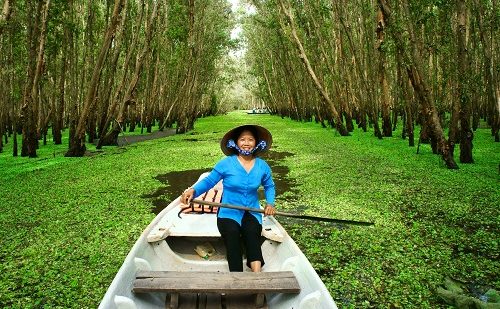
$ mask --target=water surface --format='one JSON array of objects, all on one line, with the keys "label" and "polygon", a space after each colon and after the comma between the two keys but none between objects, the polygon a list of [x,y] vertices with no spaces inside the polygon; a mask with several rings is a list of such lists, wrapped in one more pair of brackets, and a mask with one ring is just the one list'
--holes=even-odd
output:
[{"label": "water surface", "polygon": [[[182,171],[176,171],[156,176],[155,178],[164,184],[154,192],[141,196],[152,200],[153,207],[152,212],[157,214],[167,206],[187,188],[197,181],[199,177],[202,173],[211,171],[211,167],[206,168]],[[293,156],[293,153],[285,152],[279,152],[270,150],[261,157],[270,165],[272,172],[276,188],[276,197],[282,196],[285,192],[289,192],[289,198],[293,198],[298,193],[295,180],[288,177],[289,168],[279,163],[286,157]],[[259,199],[264,200],[264,192],[259,189]]]}]

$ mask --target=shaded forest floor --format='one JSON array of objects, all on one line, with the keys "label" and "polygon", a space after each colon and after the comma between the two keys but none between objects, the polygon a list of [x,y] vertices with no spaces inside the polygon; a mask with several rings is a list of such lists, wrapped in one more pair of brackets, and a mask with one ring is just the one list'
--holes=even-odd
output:
[{"label": "shaded forest floor", "polygon": [[494,143],[486,128],[475,132],[473,152],[476,164],[460,164],[460,170],[447,170],[438,156],[432,154],[429,145],[422,145],[419,154],[399,137],[376,139],[371,132],[356,131],[349,137],[340,137],[333,129],[324,129],[314,123],[300,123],[268,115],[248,115],[242,112],[200,119],[192,132],[134,143],[125,147],[107,147],[92,156],[81,158],[64,158],[67,145],[40,147],[38,159],[13,158],[8,143],[0,158],[0,307],[26,308],[53,307],[75,308],[96,307],[134,242],[153,217],[151,199],[142,198],[163,186],[155,177],[169,172],[209,168],[223,156],[219,147],[219,139],[229,129],[244,122],[265,125],[273,134],[273,151],[290,154],[279,163],[289,167],[288,177],[294,181],[298,194],[283,194],[276,203],[284,211],[302,211],[310,215],[376,222],[376,227],[342,227],[283,219],[279,219],[319,273],[340,308],[448,308],[435,292],[447,277],[464,282],[474,296],[481,296],[488,287],[500,290],[499,259],[500,211],[497,204],[500,199],[500,144]]}]

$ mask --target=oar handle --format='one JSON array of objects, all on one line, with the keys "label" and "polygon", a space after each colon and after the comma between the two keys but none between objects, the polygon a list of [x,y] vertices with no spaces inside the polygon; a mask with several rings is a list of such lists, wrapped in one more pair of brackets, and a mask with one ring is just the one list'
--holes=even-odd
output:
[{"label": "oar handle", "polygon": [[[213,202],[206,201],[202,200],[194,199],[190,202],[192,203],[210,206],[221,207],[247,211],[251,211],[255,212],[264,213],[264,210],[260,208],[253,208],[242,206]],[[280,214],[277,211],[276,214]]]},{"label": "oar handle", "polygon": [[[337,223],[364,226],[368,226],[375,224],[372,222],[356,221],[350,220],[346,220],[330,218],[318,217],[289,213],[278,211],[276,211],[275,214],[278,215],[297,218],[317,221],[321,221]],[[266,212],[260,208],[252,208],[243,206],[227,204],[206,201],[202,200],[194,199],[190,202],[203,205],[219,207],[235,209],[249,211],[262,213]]]}]

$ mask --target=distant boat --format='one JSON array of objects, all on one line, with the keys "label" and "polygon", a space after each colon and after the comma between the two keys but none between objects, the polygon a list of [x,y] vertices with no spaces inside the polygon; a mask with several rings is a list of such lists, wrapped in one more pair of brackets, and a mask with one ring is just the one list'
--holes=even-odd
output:
[{"label": "distant boat", "polygon": [[[216,209],[196,205],[184,211],[190,212],[178,216],[181,209],[178,197],[159,214],[144,231],[131,250],[108,289],[99,306],[103,309],[116,308],[221,308],[231,309],[258,308],[283,309],[307,309],[312,308],[335,309],[336,305],[324,284],[307,259],[292,239],[274,217],[263,217],[263,239],[262,250],[265,262],[261,273],[252,273],[248,268],[242,273],[229,272],[223,243],[216,224]],[[219,201],[222,194],[222,187],[219,183],[215,188],[199,198],[208,201]]]},{"label": "distant boat", "polygon": [[269,114],[269,110],[268,112],[267,108],[263,108],[255,109],[256,108],[253,109],[248,111],[247,114]]}]

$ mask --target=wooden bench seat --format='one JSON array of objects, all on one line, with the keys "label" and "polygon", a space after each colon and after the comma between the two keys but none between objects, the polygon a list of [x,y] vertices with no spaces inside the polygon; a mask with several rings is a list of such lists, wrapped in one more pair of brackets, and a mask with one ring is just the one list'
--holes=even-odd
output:
[{"label": "wooden bench seat", "polygon": [[189,272],[167,271],[139,271],[136,275],[136,279],[133,286],[133,292],[138,293],[161,292],[170,293],[172,298],[170,302],[172,308],[177,308],[178,294],[189,293],[247,294],[252,294],[261,295],[260,300],[258,296],[256,302],[258,308],[264,302],[263,297],[264,293],[292,293],[296,294],[300,293],[300,286],[295,276],[292,271],[278,272],[263,272],[259,273],[245,272]]},{"label": "wooden bench seat", "polygon": [[196,292],[215,293],[225,293],[229,294],[236,293],[248,294],[265,293],[300,293],[300,287],[294,273],[289,271],[281,272],[263,272],[259,273],[245,272],[187,272],[165,271],[139,271],[136,276],[133,288],[133,292],[137,293],[154,292],[198,293]]}]

